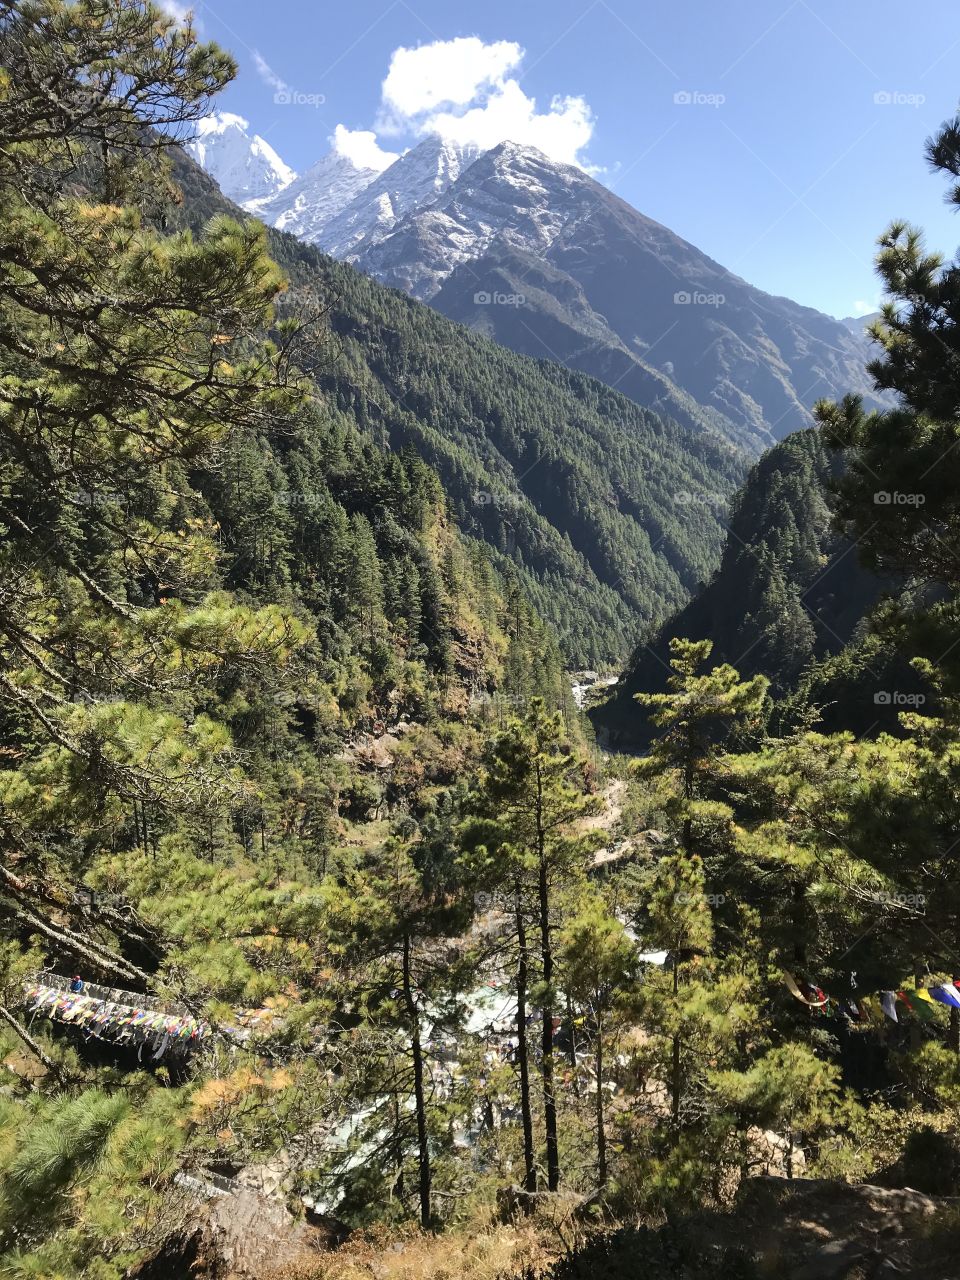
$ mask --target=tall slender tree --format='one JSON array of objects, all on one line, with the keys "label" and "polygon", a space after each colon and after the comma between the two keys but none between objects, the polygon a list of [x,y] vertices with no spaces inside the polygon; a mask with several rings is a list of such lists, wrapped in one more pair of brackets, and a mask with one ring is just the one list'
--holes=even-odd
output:
[{"label": "tall slender tree", "polygon": [[[585,762],[572,748],[565,735],[560,714],[548,715],[540,699],[534,699],[524,719],[514,719],[492,745],[473,801],[474,815],[465,832],[466,842],[481,854],[476,873],[479,879],[510,894],[515,908],[517,957],[516,962],[518,1005],[526,1007],[529,975],[528,928],[537,936],[538,976],[530,994],[541,1019],[540,1060],[548,1190],[557,1191],[560,1181],[554,1023],[560,1007],[556,977],[555,937],[558,926],[558,889],[582,878],[602,837],[595,831],[584,829],[584,819],[600,811],[601,801],[585,792]],[[522,1060],[526,1037],[525,1020],[518,1011],[517,1028]],[[531,1182],[528,1153],[527,1181]]]}]

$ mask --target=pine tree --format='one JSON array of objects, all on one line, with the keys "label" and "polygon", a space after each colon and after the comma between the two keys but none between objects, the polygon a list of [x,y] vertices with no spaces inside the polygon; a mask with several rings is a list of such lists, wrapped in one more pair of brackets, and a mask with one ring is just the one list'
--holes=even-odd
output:
[{"label": "pine tree", "polygon": [[[657,800],[671,823],[677,844],[676,853],[659,861],[648,908],[649,941],[671,953],[672,998],[660,1021],[670,1036],[671,1133],[673,1145],[679,1146],[684,1125],[683,1107],[691,1073],[684,1070],[684,1052],[706,1009],[723,1005],[724,996],[717,971],[684,992],[685,979],[713,951],[714,929],[710,899],[720,899],[721,876],[731,861],[733,810],[715,794],[722,774],[721,743],[733,728],[759,719],[768,684],[762,675],[743,683],[729,664],[698,675],[698,668],[710,657],[711,643],[676,639],[671,642],[672,674],[665,694],[637,695],[639,703],[653,708],[652,722],[661,732],[646,758],[638,763],[637,773],[654,780]],[[736,1031],[735,1001],[743,997],[743,984],[733,977],[730,990],[731,1031]],[[712,975],[718,990],[709,990]]]},{"label": "pine tree", "polygon": [[[546,1147],[547,1187],[556,1192],[560,1179],[554,1038],[554,1020],[558,1004],[555,953],[559,888],[575,885],[585,874],[592,852],[601,841],[597,833],[579,829],[584,818],[600,809],[598,799],[584,794],[584,762],[569,749],[559,715],[549,716],[536,698],[523,719],[514,719],[492,744],[472,803],[473,815],[464,832],[464,843],[471,849],[473,875],[482,886],[501,892],[514,904],[516,973],[518,1004],[517,1028],[522,1072],[526,1045],[525,1006],[530,994],[541,1019],[540,1067]],[[522,1097],[528,1189],[533,1189],[530,1110],[529,1099]],[[531,993],[529,982],[530,940],[528,930],[538,937],[538,980]]]},{"label": "pine tree", "polygon": [[604,1094],[607,1046],[619,1020],[624,1022],[637,975],[637,948],[599,895],[587,897],[562,928],[560,956],[561,982],[573,1006],[582,1009],[588,1024],[594,1057],[597,1184],[600,1189],[606,1186],[608,1178],[607,1138]]},{"label": "pine tree", "polygon": [[197,238],[186,232],[163,237],[147,225],[140,210],[169,192],[164,155],[234,71],[231,60],[149,4],[41,1],[6,6],[0,26],[0,62],[17,73],[5,76],[0,97],[0,210],[5,231],[0,253],[0,433],[3,437],[2,572],[10,587],[0,604],[0,712],[28,748],[0,776],[6,838],[0,886],[8,918],[36,929],[66,953],[131,980],[145,977],[104,935],[95,942],[50,908],[65,892],[43,849],[111,838],[134,807],[143,829],[150,814],[178,812],[201,797],[236,798],[246,785],[234,767],[229,731],[207,712],[205,682],[229,667],[281,668],[309,632],[276,607],[258,615],[209,592],[218,554],[213,527],[175,498],[187,466],[230,435],[292,411],[301,401],[282,346],[258,339],[272,325],[281,344],[292,329],[273,314],[283,277],[265,254],[263,228],[219,217]]},{"label": "pine tree", "polygon": [[417,1171],[417,1198],[420,1223],[425,1230],[434,1226],[431,1104],[424,1030],[447,1010],[454,1009],[470,971],[456,954],[450,935],[463,923],[451,893],[434,882],[430,865],[423,865],[425,851],[396,838],[389,841],[382,852],[344,878],[343,884],[329,885],[324,925],[332,952],[346,962],[346,998],[363,1011],[365,1034],[360,1035],[358,1069],[368,1097],[378,1092],[401,1101],[391,1117],[383,1106],[358,1096],[353,1104],[371,1111],[362,1131],[378,1133],[385,1124],[394,1136],[388,1146],[402,1175],[407,1143],[406,1102],[412,1102]]}]

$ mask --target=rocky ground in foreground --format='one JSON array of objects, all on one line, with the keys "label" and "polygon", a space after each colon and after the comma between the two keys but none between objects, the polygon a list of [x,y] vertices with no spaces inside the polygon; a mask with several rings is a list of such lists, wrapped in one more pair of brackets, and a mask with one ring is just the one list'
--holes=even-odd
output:
[{"label": "rocky ground in foreground", "polygon": [[422,1277],[473,1280],[887,1280],[900,1275],[920,1280],[956,1280],[960,1273],[960,1199],[928,1196],[914,1190],[813,1180],[760,1177],[745,1181],[735,1206],[727,1213],[694,1213],[658,1227],[640,1226],[586,1235],[577,1222],[577,1203],[561,1198],[518,1221],[493,1224],[485,1231],[427,1237],[419,1234],[355,1236],[340,1242],[333,1224],[296,1221],[278,1204],[243,1190],[239,1198],[219,1197],[197,1213],[192,1224],[136,1272],[136,1280],[364,1280],[418,1280]]}]

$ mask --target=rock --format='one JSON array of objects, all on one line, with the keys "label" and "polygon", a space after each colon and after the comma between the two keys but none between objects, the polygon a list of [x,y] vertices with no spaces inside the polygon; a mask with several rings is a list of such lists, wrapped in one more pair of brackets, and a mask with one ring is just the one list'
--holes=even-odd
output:
[{"label": "rock", "polygon": [[188,1207],[182,1229],[171,1234],[158,1249],[127,1274],[131,1280],[255,1280],[282,1267],[290,1265],[335,1243],[327,1231],[294,1218],[282,1200],[262,1196],[247,1187],[228,1194],[221,1194],[201,1205]]}]

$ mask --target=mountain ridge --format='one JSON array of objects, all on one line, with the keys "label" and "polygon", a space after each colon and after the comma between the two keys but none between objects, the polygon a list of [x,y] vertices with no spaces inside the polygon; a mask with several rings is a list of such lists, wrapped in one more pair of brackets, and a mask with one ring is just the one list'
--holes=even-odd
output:
[{"label": "mountain ridge", "polygon": [[[462,327],[430,308],[284,232],[267,229],[269,252],[290,279],[283,306],[307,314],[325,314],[328,338],[317,345],[310,371],[333,403],[347,408],[364,430],[396,450],[412,449],[439,474],[459,528],[469,537],[487,544],[500,571],[514,576],[531,603],[561,638],[567,661],[574,667],[611,665],[624,659],[639,633],[683,602],[714,569],[723,537],[716,496],[730,496],[743,475],[744,458],[721,437],[654,414],[599,381],[548,361],[527,359]],[[186,196],[180,209],[184,224],[197,228],[217,212],[238,213],[207,175],[184,155],[174,174]],[[682,493],[699,495],[693,503],[676,500]]]},{"label": "mountain ridge", "polygon": [[301,178],[262,204],[245,204],[260,217],[353,264],[382,282],[428,302],[446,315],[523,354],[555,360],[621,389],[641,406],[671,414],[686,425],[715,431],[754,455],[795,430],[811,426],[815,400],[855,391],[873,406],[883,404],[865,370],[870,348],[865,334],[814,309],[757,289],[666,227],[638,211],[576,166],[556,163],[534,148],[507,141],[481,152],[431,135],[375,176],[340,166],[328,190],[322,160],[313,186]]},{"label": "mountain ridge", "polygon": [[239,115],[221,111],[201,119],[196,126],[196,136],[185,144],[185,148],[194,160],[209,172],[232,200],[245,207],[259,201],[268,200],[295,180],[297,175],[259,134],[247,134],[249,122]]}]

